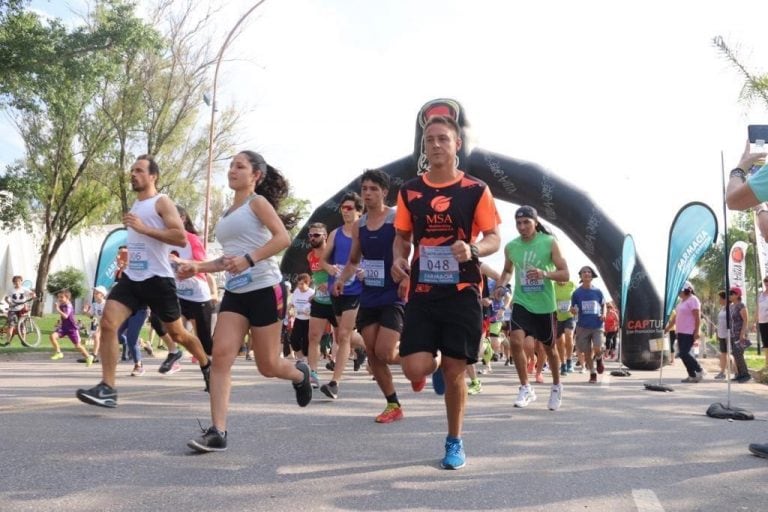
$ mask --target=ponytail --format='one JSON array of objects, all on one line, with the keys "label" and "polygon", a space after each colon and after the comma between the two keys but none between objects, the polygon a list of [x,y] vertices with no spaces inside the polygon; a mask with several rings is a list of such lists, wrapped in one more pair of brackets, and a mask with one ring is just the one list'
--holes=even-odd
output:
[{"label": "ponytail", "polygon": [[283,223],[286,229],[291,230],[298,224],[299,216],[298,210],[287,212],[281,212],[280,207],[282,200],[288,196],[290,189],[290,185],[280,171],[266,163],[266,169],[262,178],[255,187],[255,192],[265,198],[275,210]]}]

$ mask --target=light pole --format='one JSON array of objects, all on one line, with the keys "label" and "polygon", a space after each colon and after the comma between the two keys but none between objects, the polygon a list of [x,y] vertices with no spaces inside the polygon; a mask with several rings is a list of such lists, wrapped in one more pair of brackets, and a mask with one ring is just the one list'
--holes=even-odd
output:
[{"label": "light pole", "polygon": [[210,206],[211,185],[213,164],[213,148],[215,121],[217,86],[217,82],[220,65],[225,51],[238,28],[248,16],[267,0],[260,0],[241,16],[228,34],[217,55],[213,81],[212,94],[210,102],[211,114],[209,133],[208,159],[204,219],[204,233],[203,244],[207,250],[209,230]]}]

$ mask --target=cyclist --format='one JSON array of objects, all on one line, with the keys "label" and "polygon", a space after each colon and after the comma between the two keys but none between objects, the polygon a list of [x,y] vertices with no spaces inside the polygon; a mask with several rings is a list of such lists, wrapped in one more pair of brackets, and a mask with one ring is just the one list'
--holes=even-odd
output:
[{"label": "cyclist", "polygon": [[[8,340],[12,339],[15,332],[20,321],[27,313],[26,301],[36,297],[36,294],[31,290],[22,286],[23,279],[22,276],[17,275],[12,277],[13,288],[7,294],[4,299],[9,304],[8,317]],[[21,338],[25,334],[19,333]]]}]

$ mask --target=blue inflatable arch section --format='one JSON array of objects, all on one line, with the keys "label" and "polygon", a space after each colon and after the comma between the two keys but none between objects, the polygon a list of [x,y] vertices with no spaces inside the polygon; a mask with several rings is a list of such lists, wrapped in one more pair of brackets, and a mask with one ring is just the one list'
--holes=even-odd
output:
[{"label": "blue inflatable arch section", "polygon": [[[615,224],[586,193],[538,165],[465,144],[458,156],[459,168],[487,183],[496,199],[518,204],[530,204],[538,210],[540,218],[562,230],[596,266],[599,273],[612,297],[620,297],[622,249],[626,233]],[[660,368],[661,352],[650,352],[650,340],[664,336],[661,323],[662,303],[638,255],[627,295],[626,318],[622,320],[623,362],[629,369],[652,370]],[[449,115],[456,119],[463,131],[469,126],[461,103],[451,99],[436,99],[425,104],[418,113],[413,153],[377,168],[391,175],[392,188],[387,199],[390,204],[394,204],[399,187],[406,181],[425,171],[427,165],[422,146],[422,134],[425,121],[433,115]],[[281,271],[294,282],[297,274],[309,271],[306,256],[310,248],[307,239],[308,226],[315,222],[324,222],[330,230],[342,224],[339,208],[341,198],[346,191],[360,192],[359,178],[354,180],[315,210],[292,243],[282,259]]]}]

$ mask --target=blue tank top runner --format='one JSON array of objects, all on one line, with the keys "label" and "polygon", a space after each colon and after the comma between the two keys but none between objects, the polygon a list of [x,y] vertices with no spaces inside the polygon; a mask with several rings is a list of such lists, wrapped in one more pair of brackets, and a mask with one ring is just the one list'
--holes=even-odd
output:
[{"label": "blue tank top runner", "polygon": [[375,307],[397,303],[404,303],[399,299],[397,291],[398,286],[392,279],[390,270],[393,262],[392,248],[396,233],[394,226],[394,210],[391,210],[387,216],[383,225],[378,230],[370,230],[367,225],[367,215],[363,215],[360,220],[359,235],[361,250],[363,257],[363,267],[365,274],[363,290],[360,301],[362,307]]}]

